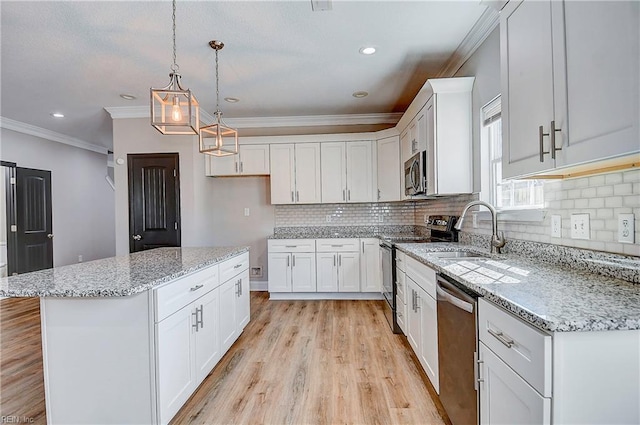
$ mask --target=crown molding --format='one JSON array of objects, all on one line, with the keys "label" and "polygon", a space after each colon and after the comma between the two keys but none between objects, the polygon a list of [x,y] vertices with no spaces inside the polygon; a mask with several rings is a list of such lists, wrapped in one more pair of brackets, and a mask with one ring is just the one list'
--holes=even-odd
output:
[{"label": "crown molding", "polygon": [[468,33],[437,75],[436,78],[448,77],[452,77],[463,65],[499,24],[499,11],[492,7],[486,7],[486,9]]},{"label": "crown molding", "polygon": [[9,130],[37,137],[56,142],[87,150],[107,155],[108,149],[105,147],[97,145],[91,143],[42,128],[0,116],[0,127]]},{"label": "crown molding", "polygon": [[[237,128],[267,128],[342,125],[385,124],[396,124],[402,115],[402,113],[375,113],[373,114],[355,114],[333,115],[301,116],[263,117],[229,118],[223,118],[227,125]],[[149,118],[149,108],[145,106],[132,106],[128,107],[105,107],[104,109],[110,114],[113,119]],[[200,112],[202,123],[209,125],[215,121],[215,117],[201,109]]]}]

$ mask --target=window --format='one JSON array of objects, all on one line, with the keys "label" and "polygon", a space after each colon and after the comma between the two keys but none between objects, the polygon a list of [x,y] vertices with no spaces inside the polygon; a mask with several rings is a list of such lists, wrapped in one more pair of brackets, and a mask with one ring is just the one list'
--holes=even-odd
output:
[{"label": "window", "polygon": [[543,181],[530,179],[524,180],[502,180],[502,138],[501,105],[500,95],[482,108],[481,115],[482,119],[481,132],[481,139],[482,151],[481,158],[482,164],[488,164],[488,167],[482,167],[484,171],[482,177],[482,188],[481,199],[490,202],[498,209],[526,209],[543,208],[544,204],[543,195]]}]

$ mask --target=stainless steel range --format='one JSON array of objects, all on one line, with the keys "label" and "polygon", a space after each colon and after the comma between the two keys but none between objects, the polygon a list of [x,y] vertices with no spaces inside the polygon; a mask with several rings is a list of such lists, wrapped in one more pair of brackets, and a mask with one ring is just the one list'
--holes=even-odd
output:
[{"label": "stainless steel range", "polygon": [[430,236],[419,236],[383,237],[380,243],[382,258],[382,293],[385,299],[385,314],[393,332],[398,334],[403,333],[397,323],[396,310],[396,296],[397,292],[396,267],[396,244],[401,243],[422,243],[445,242],[456,242],[458,234],[454,227],[458,217],[454,216],[435,215],[429,217],[425,226],[430,229]]}]

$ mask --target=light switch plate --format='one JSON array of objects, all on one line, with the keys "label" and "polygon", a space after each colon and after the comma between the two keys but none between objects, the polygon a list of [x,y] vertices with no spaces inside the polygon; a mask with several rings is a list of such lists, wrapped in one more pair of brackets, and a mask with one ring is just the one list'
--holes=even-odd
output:
[{"label": "light switch plate", "polygon": [[589,214],[571,214],[571,239],[590,239],[590,229]]},{"label": "light switch plate", "polygon": [[635,229],[634,214],[630,213],[623,214],[618,214],[618,241],[622,243],[628,243],[633,244],[635,241]]},{"label": "light switch plate", "polygon": [[551,215],[551,235],[552,237],[561,238],[562,236],[562,219],[560,215]]},{"label": "light switch plate", "polygon": [[248,208],[244,208],[244,216],[247,217],[250,215],[250,209]]}]

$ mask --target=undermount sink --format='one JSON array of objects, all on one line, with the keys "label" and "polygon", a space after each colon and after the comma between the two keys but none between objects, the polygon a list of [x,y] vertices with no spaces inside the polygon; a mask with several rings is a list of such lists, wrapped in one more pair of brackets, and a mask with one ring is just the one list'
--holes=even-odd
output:
[{"label": "undermount sink", "polygon": [[462,258],[471,259],[475,258],[479,259],[488,258],[488,255],[480,253],[465,251],[448,251],[443,252],[433,252],[428,254],[438,258],[449,259],[453,259]]}]

